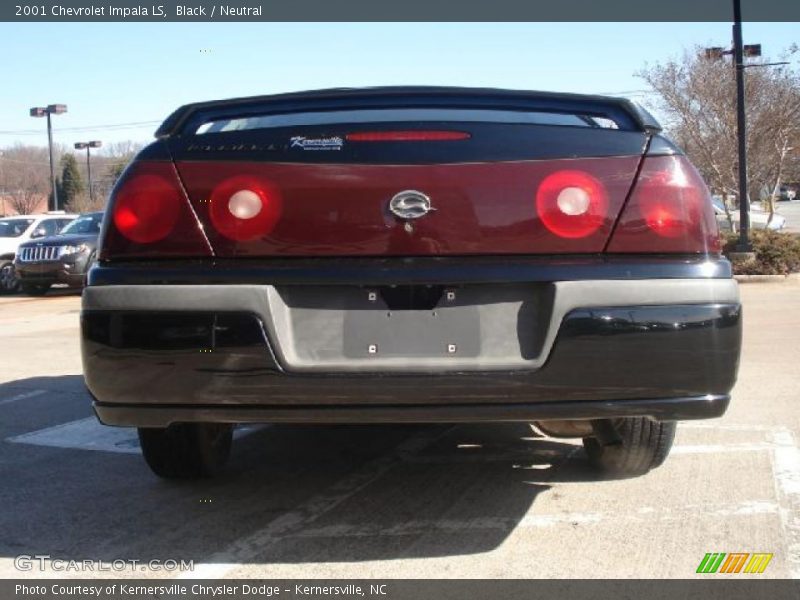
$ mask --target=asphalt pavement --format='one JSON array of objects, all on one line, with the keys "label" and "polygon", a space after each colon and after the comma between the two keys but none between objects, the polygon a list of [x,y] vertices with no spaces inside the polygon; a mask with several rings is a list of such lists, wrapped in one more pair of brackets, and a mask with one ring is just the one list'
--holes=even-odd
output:
[{"label": "asphalt pavement", "polygon": [[[691,578],[707,552],[762,552],[774,555],[761,577],[800,577],[800,281],[742,285],[745,325],[742,364],[730,411],[722,419],[681,424],[673,451],[664,466],[641,478],[602,481],[589,468],[579,442],[546,438],[526,424],[398,426],[322,426],[270,425],[240,429],[228,470],[217,480],[179,483],[164,482],[152,475],[139,455],[135,431],[98,425],[81,377],[78,330],[80,297],[74,292],[55,292],[43,298],[8,297],[0,298],[0,577],[128,577],[543,578],[548,577]],[[64,571],[63,564],[117,560],[141,561],[114,572]],[[23,573],[17,569],[20,555],[47,555],[57,560]],[[147,561],[172,559],[193,564],[167,573]]]}]

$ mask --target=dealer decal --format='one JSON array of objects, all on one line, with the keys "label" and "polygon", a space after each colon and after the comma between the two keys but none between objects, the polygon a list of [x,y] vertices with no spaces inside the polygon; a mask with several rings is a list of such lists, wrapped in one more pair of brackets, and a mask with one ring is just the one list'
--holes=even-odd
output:
[{"label": "dealer decal", "polygon": [[764,572],[773,557],[773,553],[706,553],[695,571],[698,573],[709,574],[724,573],[728,574],[735,573],[760,574]]},{"label": "dealer decal", "polygon": [[344,143],[343,138],[338,136],[326,137],[316,137],[294,136],[290,138],[290,148],[298,148],[304,150],[341,150]]}]

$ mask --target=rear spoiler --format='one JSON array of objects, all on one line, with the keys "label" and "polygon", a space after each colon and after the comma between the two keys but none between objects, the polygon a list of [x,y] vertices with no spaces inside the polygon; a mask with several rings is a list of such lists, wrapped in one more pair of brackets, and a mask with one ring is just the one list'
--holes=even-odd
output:
[{"label": "rear spoiler", "polygon": [[606,96],[483,88],[437,87],[375,87],[371,88],[345,88],[249,97],[187,104],[174,111],[161,125],[154,135],[159,139],[172,137],[191,132],[210,120],[243,118],[268,114],[284,114],[294,112],[371,109],[378,108],[464,108],[504,110],[527,110],[581,115],[611,119],[622,130],[656,133],[662,129],[651,114],[637,104],[627,99]]}]

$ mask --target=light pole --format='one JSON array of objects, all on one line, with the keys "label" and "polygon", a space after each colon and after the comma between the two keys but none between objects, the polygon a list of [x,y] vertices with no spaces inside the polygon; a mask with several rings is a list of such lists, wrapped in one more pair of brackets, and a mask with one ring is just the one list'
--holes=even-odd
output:
[{"label": "light pole", "polygon": [[739,225],[739,240],[736,250],[741,253],[748,253],[753,251],[748,237],[750,221],[749,208],[747,161],[745,101],[744,69],[754,67],[763,67],[789,64],[784,62],[753,64],[744,64],[744,57],[761,57],[761,44],[744,45],[742,34],[741,7],[741,0],[733,0],[734,23],[733,28],[733,48],[729,50],[719,47],[705,48],[705,55],[706,59],[717,60],[722,59],[724,55],[732,55],[735,74],[737,109],[738,180],[740,220]]},{"label": "light pole", "polygon": [[[733,35],[737,106],[738,169],[739,200],[740,208],[740,236],[737,251],[742,252],[751,252],[752,250],[748,237],[749,227],[749,203],[748,188],[746,142],[745,95],[744,80],[744,54],[741,17],[741,0],[734,0],[734,14]],[[760,43],[757,50],[760,56]]]},{"label": "light pole", "polygon": [[79,150],[86,149],[87,173],[90,201],[94,202],[92,182],[91,172],[90,153],[90,148],[98,148],[102,146],[102,142],[97,140],[86,142],[78,142],[74,144],[74,148]]},{"label": "light pole", "polygon": [[62,114],[67,112],[67,106],[63,104],[51,104],[46,107],[35,107],[30,109],[30,116],[38,118],[47,116],[47,124],[49,156],[53,205],[51,210],[59,210],[58,203],[53,155],[52,127],[51,120],[51,114]]},{"label": "light pole", "polygon": [[729,50],[719,47],[706,48],[705,53],[705,58],[715,60],[721,59],[725,55],[732,55],[735,76],[736,98],[738,173],[738,195],[740,216],[739,223],[739,241],[736,248],[737,252],[751,252],[752,250],[748,237],[749,229],[749,199],[748,192],[745,103],[744,72],[744,56],[753,57],[761,56],[761,44],[743,45],[740,0],[733,0],[734,17],[733,32],[733,48]]}]

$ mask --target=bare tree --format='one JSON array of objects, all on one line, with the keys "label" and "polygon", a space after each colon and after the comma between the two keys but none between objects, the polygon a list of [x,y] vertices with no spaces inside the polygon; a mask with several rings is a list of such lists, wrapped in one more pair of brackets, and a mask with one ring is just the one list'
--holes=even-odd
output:
[{"label": "bare tree", "polygon": [[[645,67],[638,75],[651,86],[656,96],[657,109],[667,117],[666,128],[675,140],[686,152],[703,175],[713,192],[725,196],[738,194],[738,172],[735,81],[731,61],[706,59],[699,48],[695,48],[680,59]],[[798,161],[790,160],[794,144],[800,144],[800,73],[788,67],[767,67],[746,69],[745,89],[747,124],[746,139],[751,198],[761,198],[761,190],[772,190],[763,197],[771,213],[782,181],[800,176]]]},{"label": "bare tree", "polygon": [[103,206],[111,190],[124,169],[143,146],[143,144],[128,140],[128,141],[112,143],[103,148],[101,152],[92,157],[93,174],[97,174],[93,182],[93,186],[96,204],[99,203],[99,209]]},{"label": "bare tree", "polygon": [[9,199],[8,203],[18,214],[26,214],[35,212],[50,190],[49,167],[47,150],[43,148],[18,144],[12,147],[4,149],[0,158],[2,165],[0,169],[0,192]]},{"label": "bare tree", "polygon": [[104,195],[98,194],[96,193],[93,197],[89,195],[88,191],[83,191],[72,198],[66,207],[69,212],[80,213],[99,211],[104,209],[107,199]]}]

